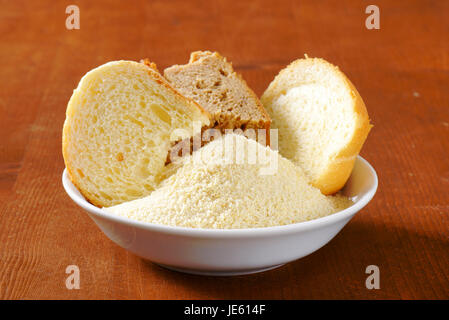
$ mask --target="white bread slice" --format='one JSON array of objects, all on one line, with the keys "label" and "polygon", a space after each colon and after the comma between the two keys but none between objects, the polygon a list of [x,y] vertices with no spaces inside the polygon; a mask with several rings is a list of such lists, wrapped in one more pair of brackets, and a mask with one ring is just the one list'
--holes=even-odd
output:
[{"label": "white bread slice", "polygon": [[247,85],[244,79],[234,71],[232,64],[217,52],[203,51],[191,52],[190,61],[185,65],[174,65],[164,70],[164,77],[178,90],[184,95],[194,100],[210,113],[213,121],[211,126],[218,129],[269,129],[271,121],[269,115],[263,107],[258,97]]},{"label": "white bread slice", "polygon": [[[353,203],[343,195],[325,196],[316,188],[310,185],[307,178],[300,168],[281,156],[275,151],[241,135],[227,134],[194,152],[191,156],[183,157],[177,170],[159,185],[161,186],[147,197],[104,209],[108,212],[135,220],[166,225],[197,228],[232,229],[276,226],[300,222],[325,216],[344,209]],[[270,174],[261,174],[261,170],[270,163],[277,163],[278,167]],[[255,152],[257,161],[249,161],[250,151]],[[240,162],[234,161],[244,153],[244,156]]]},{"label": "white bread slice", "polygon": [[[93,204],[101,207],[114,205],[148,195],[155,189],[165,168],[165,162],[172,142],[193,135],[192,123],[197,120],[202,125],[209,125],[209,115],[193,101],[184,97],[171,87],[155,69],[142,63],[130,61],[112,61],[88,72],[81,80],[68,103],[63,131],[63,154],[66,167],[71,180],[86,198]],[[183,129],[177,131],[181,136],[172,135],[175,129]]]},{"label": "white bread slice", "polygon": [[279,129],[279,150],[281,154],[303,168],[314,186],[320,189],[323,194],[333,194],[342,188],[346,182],[353,168],[355,160],[372,126],[363,100],[350,80],[335,66],[322,59],[306,57],[295,61],[280,72],[270,84],[261,98],[262,102],[272,118],[272,126]]}]

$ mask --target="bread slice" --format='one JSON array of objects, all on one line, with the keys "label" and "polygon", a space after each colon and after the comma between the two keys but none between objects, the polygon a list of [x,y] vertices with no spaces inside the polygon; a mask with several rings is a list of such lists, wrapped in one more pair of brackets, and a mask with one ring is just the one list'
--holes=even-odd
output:
[{"label": "bread slice", "polygon": [[130,61],[113,61],[105,64],[88,72],[81,80],[68,103],[63,131],[63,154],[66,167],[71,180],[86,198],[95,205],[105,207],[146,196],[156,188],[164,171],[166,158],[172,143],[180,138],[187,138],[193,135],[193,122],[197,121],[203,126],[209,124],[209,114],[193,101],[184,97],[169,85],[165,79],[153,68],[141,63]]},{"label": "bread slice", "polygon": [[279,150],[281,154],[303,168],[314,186],[320,189],[323,194],[333,194],[344,186],[352,170],[356,158],[372,126],[363,100],[350,80],[335,66],[322,59],[306,57],[295,61],[280,72],[270,84],[261,98],[263,104],[271,116],[274,128],[278,128],[279,142]]},{"label": "bread slice", "polygon": [[218,129],[232,129],[239,128],[243,130],[250,128],[255,129],[269,129],[271,121],[269,116],[263,107],[255,93],[249,88],[241,76],[234,71],[231,63],[229,62],[217,52],[203,51],[199,51],[191,53],[189,64],[183,65],[174,65],[164,70],[164,76],[172,85],[184,95],[194,100],[211,114],[212,118],[211,126]]},{"label": "bread slice", "polygon": [[[302,169],[281,156],[275,151],[241,135],[227,134],[189,155],[181,159],[180,167],[169,177],[161,183],[159,188],[146,197],[104,209],[108,212],[135,220],[159,224],[196,228],[231,229],[265,227],[290,224],[318,218],[331,214],[346,208],[353,203],[343,195],[325,196],[316,188],[310,185]],[[277,163],[277,170],[273,170],[272,174],[261,174],[261,170],[273,165]],[[249,161],[250,149],[257,154],[257,161]],[[245,155],[239,163],[233,160],[243,154]]]}]

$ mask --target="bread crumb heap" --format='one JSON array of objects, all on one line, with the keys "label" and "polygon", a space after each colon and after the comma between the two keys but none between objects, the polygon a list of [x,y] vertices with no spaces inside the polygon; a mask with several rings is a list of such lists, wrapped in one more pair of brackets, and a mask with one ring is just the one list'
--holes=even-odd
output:
[{"label": "bread crumb heap", "polygon": [[[301,169],[275,151],[241,135],[227,134],[172,165],[177,167],[169,177],[161,183],[160,187],[144,198],[103,209],[108,212],[135,220],[164,225],[197,228],[234,229],[278,226],[301,222],[326,216],[351,206],[352,201],[341,195],[325,196],[316,188],[311,186]],[[257,150],[257,159],[262,155],[269,161],[277,161],[277,170],[272,174],[260,174],[260,169],[267,164],[251,161],[236,162],[229,158],[234,156],[225,150],[225,147],[241,145],[247,150]],[[235,148],[237,154],[242,150]],[[249,156],[245,155],[247,161]]]}]

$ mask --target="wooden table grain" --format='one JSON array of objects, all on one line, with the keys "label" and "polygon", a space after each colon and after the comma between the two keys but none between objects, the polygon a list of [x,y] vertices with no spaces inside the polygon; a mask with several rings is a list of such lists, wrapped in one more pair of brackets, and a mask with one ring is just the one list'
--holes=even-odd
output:
[{"label": "wooden table grain", "polygon": [[[282,1],[172,1],[162,0],[140,1],[0,1],[0,299],[398,299],[449,299],[449,45],[448,1],[395,1],[373,0],[380,10],[380,30],[368,30],[365,25],[367,1]],[[328,245],[307,257],[274,270],[255,275],[232,277],[203,277],[172,272],[134,256],[107,239],[86,214],[69,199],[62,188],[61,175],[64,167],[61,151],[61,133],[67,101],[82,75],[92,68],[111,60],[151,58],[162,69],[170,65],[185,63],[191,51],[203,49],[216,50],[231,60],[257,94],[261,94],[280,69],[306,53],[310,56],[322,57],[339,66],[355,84],[365,101],[374,126],[361,153],[377,170],[380,182],[377,196]],[[79,265],[81,281],[79,290],[68,290],[65,285],[67,265]],[[67,30],[65,8],[72,3],[80,8],[80,30]],[[367,265],[378,265],[380,272],[380,289],[368,290],[365,286]]]}]

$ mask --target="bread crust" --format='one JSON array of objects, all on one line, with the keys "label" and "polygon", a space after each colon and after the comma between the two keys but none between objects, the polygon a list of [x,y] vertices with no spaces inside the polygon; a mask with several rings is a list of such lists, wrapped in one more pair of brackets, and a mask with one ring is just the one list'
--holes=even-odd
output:
[{"label": "bread crust", "polygon": [[289,72],[300,64],[304,63],[309,64],[323,64],[333,69],[343,83],[350,94],[352,100],[353,112],[356,117],[355,128],[352,135],[347,144],[336,152],[329,161],[327,166],[320,176],[312,180],[311,184],[320,189],[323,194],[328,195],[336,193],[344,186],[352,171],[356,158],[362,147],[372,127],[365,104],[362,98],[355,87],[351,82],[338,67],[333,65],[325,60],[320,58],[308,58],[306,54],[306,58],[295,60],[282,70],[279,73],[271,83],[263,95],[261,100],[264,105],[271,105],[275,99],[297,85],[294,81],[288,83],[288,87],[282,86],[281,79]]},{"label": "bread crust", "polygon": [[317,186],[320,186],[321,191],[325,194],[333,194],[339,191],[344,186],[352,171],[356,158],[360,151],[370,131],[373,126],[370,121],[366,107],[363,100],[355,87],[345,75],[340,72],[353,95],[353,110],[357,117],[355,129],[349,143],[336,154],[334,159],[330,163],[327,170],[313,183]]}]

